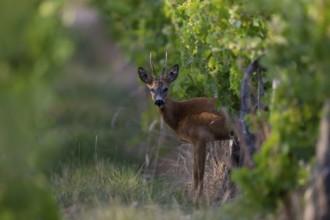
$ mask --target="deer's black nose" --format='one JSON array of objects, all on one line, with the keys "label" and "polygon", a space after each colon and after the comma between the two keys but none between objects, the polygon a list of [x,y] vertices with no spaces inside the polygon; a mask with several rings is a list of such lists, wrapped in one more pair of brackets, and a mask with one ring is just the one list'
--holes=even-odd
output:
[{"label": "deer's black nose", "polygon": [[155,101],[155,105],[159,107],[163,107],[164,105],[164,101],[163,100],[159,100],[159,99]]}]

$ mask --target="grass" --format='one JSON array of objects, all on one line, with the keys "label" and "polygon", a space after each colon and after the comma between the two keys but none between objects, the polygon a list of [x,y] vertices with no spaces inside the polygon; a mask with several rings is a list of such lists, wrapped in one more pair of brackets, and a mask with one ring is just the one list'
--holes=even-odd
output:
[{"label": "grass", "polygon": [[[225,214],[217,207],[232,198],[225,193],[229,186],[228,171],[222,164],[216,166],[209,160],[207,167],[205,190],[205,203],[197,208],[191,204],[191,194],[192,147],[188,145],[180,146],[174,135],[165,128],[154,111],[147,110],[149,97],[144,94],[142,87],[126,82],[134,76],[135,68],[129,68],[123,62],[120,51],[107,42],[103,42],[106,37],[98,38],[100,30],[95,23],[96,30],[90,31],[75,30],[75,35],[80,46],[73,60],[56,82],[56,91],[57,99],[52,111],[54,127],[54,132],[60,136],[60,148],[54,159],[53,173],[49,174],[52,191],[62,215],[64,219],[116,219],[120,220],[133,219],[225,219]],[[98,51],[105,51],[110,54],[92,54]],[[92,42],[97,42],[102,48],[96,48]],[[107,57],[113,57],[108,62]],[[94,58],[90,63],[90,58]]]},{"label": "grass", "polygon": [[92,204],[95,202],[107,202],[111,200],[120,198],[121,201],[125,202],[141,200],[145,192],[139,190],[144,188],[140,187],[143,183],[142,179],[135,175],[129,167],[122,166],[118,167],[112,164],[102,162],[98,162],[95,166],[91,165],[82,167],[76,166],[68,167],[64,169],[62,174],[55,174],[52,178],[52,182],[58,202],[62,208],[67,208],[73,205],[80,204]]},{"label": "grass", "polygon": [[158,210],[167,207],[174,202],[174,204],[179,204],[180,194],[175,189],[166,187],[164,183],[160,180],[156,181],[147,181],[140,172],[136,172],[136,167],[130,164],[124,165],[115,165],[108,161],[99,161],[94,164],[86,166],[80,166],[74,165],[66,167],[61,174],[55,173],[52,175],[51,182],[52,188],[58,204],[65,218],[70,219],[89,219],[90,213],[96,213],[101,217],[93,219],[108,219],[103,216],[112,216],[112,212],[119,217],[110,219],[132,219],[123,217],[127,211],[132,213],[135,212],[140,214],[138,215],[150,214],[150,210],[158,208]]},{"label": "grass", "polygon": [[118,220],[141,219],[219,219],[230,219],[227,215],[218,208],[207,205],[197,208],[193,206],[187,198],[184,189],[167,183],[163,179],[146,180],[141,172],[132,164],[122,165],[115,165],[108,161],[99,161],[94,164],[86,166],[72,165],[65,168],[62,173],[54,173],[51,178],[52,189],[64,219],[97,219],[101,220],[106,219]]}]

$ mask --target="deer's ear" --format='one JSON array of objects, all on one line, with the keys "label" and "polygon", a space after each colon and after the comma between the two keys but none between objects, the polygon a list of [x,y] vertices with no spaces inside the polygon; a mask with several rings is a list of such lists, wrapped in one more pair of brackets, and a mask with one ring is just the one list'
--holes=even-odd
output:
[{"label": "deer's ear", "polygon": [[153,78],[150,73],[141,67],[138,68],[138,73],[140,78],[144,83],[148,84],[152,84],[153,80]]},{"label": "deer's ear", "polygon": [[177,77],[179,73],[179,65],[177,64],[175,64],[168,72],[166,76],[166,80],[170,83],[174,81]]}]

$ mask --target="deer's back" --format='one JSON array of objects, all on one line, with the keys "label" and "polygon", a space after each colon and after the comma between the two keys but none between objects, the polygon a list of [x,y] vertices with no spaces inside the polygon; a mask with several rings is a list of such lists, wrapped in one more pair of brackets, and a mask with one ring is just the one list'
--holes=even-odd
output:
[{"label": "deer's back", "polygon": [[197,140],[201,140],[202,139],[206,141],[224,140],[229,138],[229,132],[227,126],[225,114],[221,111],[216,111],[215,108],[216,98],[196,98],[182,102],[185,106],[184,110],[180,110],[186,115],[182,117],[178,125],[178,130],[177,132],[181,139],[192,143]]}]

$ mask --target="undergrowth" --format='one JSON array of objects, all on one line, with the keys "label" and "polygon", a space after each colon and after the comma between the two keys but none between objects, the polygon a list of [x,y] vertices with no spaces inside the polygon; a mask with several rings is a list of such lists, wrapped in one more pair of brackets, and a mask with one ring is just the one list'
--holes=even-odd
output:
[{"label": "undergrowth", "polygon": [[[165,129],[156,111],[146,111],[150,99],[136,83],[126,84],[135,68],[124,71],[128,68],[121,57],[116,63],[116,57],[121,55],[120,51],[112,44],[107,41],[102,43],[102,33],[89,29],[86,33],[81,30],[75,30],[75,36],[80,46],[72,61],[61,77],[55,82],[57,99],[52,112],[55,133],[59,134],[59,152],[54,157],[53,169],[49,179],[55,199],[64,219],[116,219],[120,220],[133,219],[220,219],[224,219],[224,213],[217,207],[230,199],[231,195],[225,193],[229,182],[228,170],[221,165],[216,167],[211,163],[207,168],[205,190],[204,196],[212,199],[207,199],[198,207],[191,205],[192,146],[178,147],[178,142],[172,133]],[[89,57],[98,57],[92,52],[100,50],[91,45],[91,41],[98,43],[109,52],[105,57],[112,57],[109,63],[90,61]],[[93,33],[92,37],[84,35],[87,34]],[[88,57],[84,56],[87,50]],[[97,27],[99,23],[92,26]]]},{"label": "undergrowth", "polygon": [[54,173],[51,178],[51,183],[54,195],[59,206],[65,216],[70,216],[70,219],[76,219],[84,211],[98,209],[102,207],[123,206],[128,207],[143,208],[153,205],[159,205],[165,208],[170,208],[174,204],[179,204],[184,208],[189,202],[185,201],[182,193],[179,188],[171,187],[161,179],[151,180],[146,180],[138,167],[131,164],[125,164],[117,165],[110,162],[101,160],[93,164],[80,166],[76,164],[65,167],[61,173]]},{"label": "undergrowth", "polygon": [[217,206],[212,206],[208,204],[202,204],[198,207],[192,205],[186,194],[186,189],[173,184],[169,184],[163,178],[156,178],[151,180],[147,180],[142,171],[138,166],[130,164],[113,164],[111,161],[101,160],[93,164],[85,165],[74,164],[66,166],[61,173],[53,173],[50,180],[53,192],[64,219],[112,219],[116,220],[141,219],[219,219],[231,219],[229,214],[225,212]]}]

